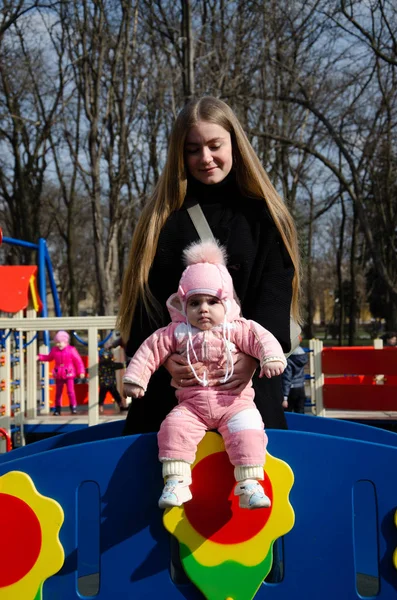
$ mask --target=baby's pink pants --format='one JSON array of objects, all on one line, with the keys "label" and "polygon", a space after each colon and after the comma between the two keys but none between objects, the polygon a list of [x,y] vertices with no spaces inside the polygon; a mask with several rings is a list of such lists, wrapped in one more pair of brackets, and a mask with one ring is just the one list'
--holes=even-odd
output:
[{"label": "baby's pink pants", "polygon": [[247,387],[242,393],[237,396],[211,388],[196,388],[192,391],[180,390],[176,393],[180,403],[167,416],[163,422],[158,434],[159,456],[160,460],[182,460],[190,463],[194,462],[197,446],[208,430],[217,429],[224,439],[225,447],[231,462],[235,466],[259,466],[265,463],[267,439],[262,418],[253,401],[254,393],[252,387]]}]

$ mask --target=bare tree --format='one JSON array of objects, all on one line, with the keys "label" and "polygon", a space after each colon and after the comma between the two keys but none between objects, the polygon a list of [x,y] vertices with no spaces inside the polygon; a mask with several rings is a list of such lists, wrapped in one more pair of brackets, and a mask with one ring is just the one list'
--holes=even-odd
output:
[{"label": "bare tree", "polygon": [[[0,64],[0,142],[2,146],[2,157],[0,161],[0,195],[7,209],[5,214],[8,231],[14,237],[34,242],[40,235],[41,196],[48,162],[49,134],[58,114],[60,103],[57,74],[53,72],[46,60],[44,47],[32,46],[32,23],[20,19],[7,33],[0,42],[2,57]],[[29,262],[33,259],[29,250],[21,249],[19,253],[19,260]]]},{"label": "bare tree", "polygon": [[[340,0],[339,8],[334,14],[330,15],[337,23],[339,27],[355,37],[372,51],[382,60],[395,67],[397,66],[397,8],[396,3],[392,0],[376,0],[372,2],[367,6],[367,10],[363,10],[363,3],[359,0]],[[339,18],[340,15],[345,18]]]},{"label": "bare tree", "polygon": [[0,13],[0,41],[6,31],[16,24],[17,20],[26,15],[33,10],[38,8],[47,9],[51,9],[55,7],[59,4],[59,0],[57,1],[28,0],[3,0],[3,7]]},{"label": "bare tree", "polygon": [[138,4],[125,0],[121,2],[104,0],[94,3],[74,0],[65,9],[63,26],[67,29],[69,58],[72,66],[76,91],[82,100],[83,119],[80,126],[80,133],[86,132],[87,142],[80,154],[74,156],[83,183],[91,201],[97,285],[99,289],[99,310],[101,314],[113,314],[118,293],[119,275],[118,241],[120,237],[123,189],[128,190],[128,172],[129,140],[144,79],[140,71],[137,55],[137,38]]}]

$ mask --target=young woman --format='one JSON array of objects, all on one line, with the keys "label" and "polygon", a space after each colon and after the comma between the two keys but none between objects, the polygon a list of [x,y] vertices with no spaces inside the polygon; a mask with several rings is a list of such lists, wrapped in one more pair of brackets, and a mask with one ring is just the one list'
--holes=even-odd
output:
[{"label": "young woman", "polygon": [[[200,238],[186,209],[193,203],[199,203],[216,239],[226,248],[229,268],[243,316],[258,322],[276,337],[285,352],[290,350],[290,313],[299,321],[298,293],[299,287],[299,259],[295,226],[288,209],[276,192],[231,108],[221,100],[207,96],[186,105],[177,117],[171,136],[165,168],[149,201],[143,211],[134,233],[128,265],[124,277],[118,324],[123,339],[127,357],[132,357],[144,340],[158,328],[167,324],[166,300],[176,289],[184,267],[181,257],[184,247]],[[176,403],[174,390],[170,385],[171,377],[181,388],[196,384],[191,370],[182,357],[174,355],[152,376],[144,399],[133,399],[126,421],[124,433],[128,434],[158,431],[162,421]],[[286,428],[280,376],[260,379],[254,375],[255,402],[267,428]],[[225,389],[243,389],[259,366],[257,360],[242,354],[235,364],[233,377],[224,384]],[[212,374],[212,383],[218,385],[225,373],[221,370]],[[200,374],[201,364],[194,364],[195,372]]]}]

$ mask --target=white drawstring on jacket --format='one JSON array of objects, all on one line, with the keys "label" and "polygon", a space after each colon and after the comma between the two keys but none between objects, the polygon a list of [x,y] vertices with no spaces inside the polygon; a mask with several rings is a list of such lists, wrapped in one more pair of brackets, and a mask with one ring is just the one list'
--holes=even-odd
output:
[{"label": "white drawstring on jacket", "polygon": [[[226,372],[224,377],[221,381],[221,383],[226,383],[232,376],[234,372],[234,364],[233,359],[230,348],[230,327],[226,319],[226,313],[225,315],[223,325],[223,340],[226,350]],[[229,371],[229,364],[230,366],[230,374]]]},{"label": "white drawstring on jacket", "polygon": [[[226,351],[226,370],[225,375],[221,381],[221,383],[226,383],[232,376],[234,372],[234,364],[232,354],[230,348],[231,343],[230,340],[230,328],[227,323],[226,314],[225,315],[222,328],[223,336],[223,340]],[[198,363],[198,358],[193,345],[193,337],[190,322],[187,320],[188,337],[186,347],[186,351],[188,364],[197,382],[204,387],[208,387],[209,382],[207,378],[207,371],[205,371],[202,380],[197,374],[191,362],[190,355],[190,347],[192,351],[195,359]]]},{"label": "white drawstring on jacket", "polygon": [[205,370],[204,372],[203,380],[198,376],[191,362],[190,355],[190,349],[191,347],[195,359],[198,363],[198,358],[194,349],[192,336],[191,325],[187,319],[188,336],[186,350],[187,354],[187,358],[188,364],[197,381],[203,386],[206,387],[208,386],[207,372]]}]

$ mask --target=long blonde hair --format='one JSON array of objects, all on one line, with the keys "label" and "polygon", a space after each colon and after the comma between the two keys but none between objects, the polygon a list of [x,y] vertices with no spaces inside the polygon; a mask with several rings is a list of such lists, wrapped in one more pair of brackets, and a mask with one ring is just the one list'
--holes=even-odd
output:
[{"label": "long blonde hair", "polygon": [[232,140],[233,156],[233,166],[240,191],[246,197],[263,198],[288,251],[295,269],[291,310],[292,314],[296,320],[300,321],[299,299],[300,277],[300,267],[297,235],[294,222],[288,209],[274,188],[232,109],[225,102],[210,96],[205,96],[198,100],[193,100],[182,109],[176,120],[171,134],[166,164],[151,197],[142,212],[134,231],[128,263],[124,277],[117,326],[124,341],[128,340],[133,319],[139,297],[148,314],[153,316],[158,306],[148,286],[149,273],[156,253],[160,232],[170,214],[182,207],[187,189],[187,176],[184,158],[185,139],[188,131],[201,120],[219,125],[229,132]]}]

